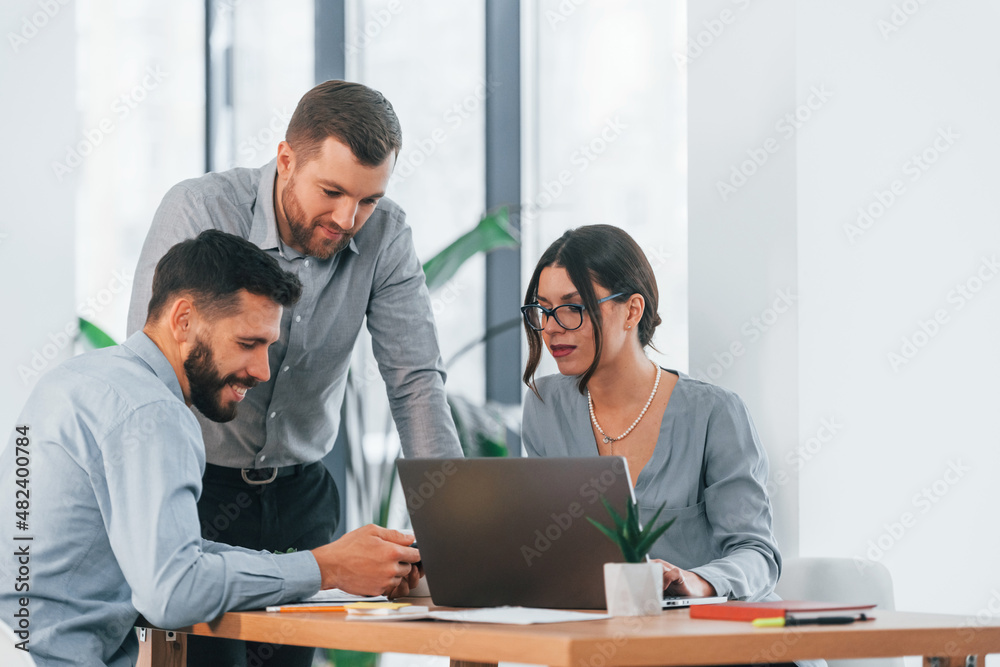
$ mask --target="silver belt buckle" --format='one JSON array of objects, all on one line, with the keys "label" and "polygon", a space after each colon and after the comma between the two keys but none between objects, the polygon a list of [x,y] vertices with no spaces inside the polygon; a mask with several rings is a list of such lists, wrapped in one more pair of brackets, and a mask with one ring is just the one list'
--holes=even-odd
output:
[{"label": "silver belt buckle", "polygon": [[271,483],[277,478],[278,468],[274,466],[272,474],[270,478],[265,480],[251,480],[247,474],[248,469],[245,468],[241,469],[241,474],[244,481],[250,485],[265,485]]}]

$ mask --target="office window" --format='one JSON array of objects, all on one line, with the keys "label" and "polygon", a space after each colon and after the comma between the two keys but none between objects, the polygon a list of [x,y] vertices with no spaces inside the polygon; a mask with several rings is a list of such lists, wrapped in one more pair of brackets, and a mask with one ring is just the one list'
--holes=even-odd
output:
[{"label": "office window", "polygon": [[[661,353],[651,352],[654,359],[670,368],[687,371],[686,148],[686,101],[684,77],[671,55],[683,48],[686,31],[685,4],[679,1],[637,0],[628,3],[595,0],[582,4],[546,0],[525,4],[524,57],[524,206],[522,214],[522,284],[526,284],[542,251],[568,228],[597,223],[613,224],[627,230],[643,248],[657,275],[662,323],[653,341]],[[553,361],[544,354],[538,375],[557,372]]]},{"label": "office window", "polygon": [[[80,141],[58,159],[56,180],[77,185],[77,291],[81,314],[108,331],[117,340],[124,340],[132,274],[152,216],[167,189],[179,181],[205,173],[205,37],[206,3],[201,0],[183,0],[168,5],[142,0],[123,5],[102,0],[85,0],[78,5],[78,109],[80,116]],[[273,158],[297,99],[313,85],[312,0],[292,0],[280,4],[216,0],[211,4],[213,71],[217,113],[213,114],[212,166],[214,170],[259,166]]]},{"label": "office window", "polygon": [[118,3],[105,0],[82,0],[77,5],[78,54],[77,86],[78,140],[61,155],[53,156],[53,174],[58,187],[76,187],[77,253],[76,288],[80,314],[98,324],[119,341],[124,340],[133,271],[152,216],[165,191],[179,180],[202,174],[204,161],[204,69],[202,52],[204,5],[200,0],[180,0],[168,4],[146,0]]},{"label": "office window", "polygon": [[[419,259],[426,261],[476,224],[484,210],[484,99],[494,92],[484,77],[484,6],[482,1],[424,2],[393,0],[358,0],[348,3],[346,38],[347,78],[361,82],[382,92],[393,105],[402,125],[403,144],[387,194],[405,209]],[[431,296],[443,359],[448,363],[461,348],[484,332],[484,259],[480,256],[468,261],[451,282]],[[384,391],[366,331],[355,352],[355,372],[362,383],[369,433],[365,443],[376,457],[398,450],[398,438],[390,420]],[[450,365],[447,389],[477,402],[484,401],[484,348],[480,345]]]},{"label": "office window", "polygon": [[211,34],[209,44],[212,73],[212,171],[221,171],[235,167],[259,167],[275,158],[278,143],[283,140],[289,119],[302,95],[314,86],[314,0],[288,0],[278,3],[231,0],[212,0]]}]

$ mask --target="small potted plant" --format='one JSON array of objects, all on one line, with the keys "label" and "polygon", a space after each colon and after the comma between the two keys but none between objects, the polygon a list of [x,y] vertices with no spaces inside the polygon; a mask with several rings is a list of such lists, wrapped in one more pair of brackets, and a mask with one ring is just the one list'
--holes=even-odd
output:
[{"label": "small potted plant", "polygon": [[628,499],[625,519],[615,510],[603,495],[601,499],[614,523],[614,529],[608,528],[588,516],[590,522],[619,546],[626,562],[622,563],[606,563],[604,567],[605,589],[608,613],[614,616],[634,616],[659,614],[662,610],[663,575],[662,565],[652,562],[647,562],[646,557],[656,540],[671,526],[675,518],[657,527],[656,522],[666,503],[659,508],[643,530],[640,526],[634,500]]}]

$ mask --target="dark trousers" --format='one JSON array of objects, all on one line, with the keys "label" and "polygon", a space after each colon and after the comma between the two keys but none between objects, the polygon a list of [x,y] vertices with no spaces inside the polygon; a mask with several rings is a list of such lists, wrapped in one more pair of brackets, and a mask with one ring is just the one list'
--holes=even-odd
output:
[{"label": "dark trousers", "polygon": [[[243,481],[240,470],[208,465],[198,506],[202,535],[205,539],[257,550],[283,552],[293,548],[301,552],[332,542],[338,522],[340,503],[335,483],[321,462],[296,467],[294,474],[280,477],[268,484],[251,485]],[[188,640],[188,667],[311,667],[315,648],[190,636]]]}]

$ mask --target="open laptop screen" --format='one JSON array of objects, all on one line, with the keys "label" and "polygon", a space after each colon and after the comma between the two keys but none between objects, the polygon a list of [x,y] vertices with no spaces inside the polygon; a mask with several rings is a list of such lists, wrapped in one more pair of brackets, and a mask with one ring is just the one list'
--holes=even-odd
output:
[{"label": "open laptop screen", "polygon": [[604,608],[603,563],[623,561],[619,548],[585,519],[589,516],[607,526],[612,522],[600,499],[602,494],[622,516],[632,491],[626,460],[621,457],[568,458],[403,459],[398,462],[401,482],[434,604],[467,607],[513,605],[556,608]]}]

